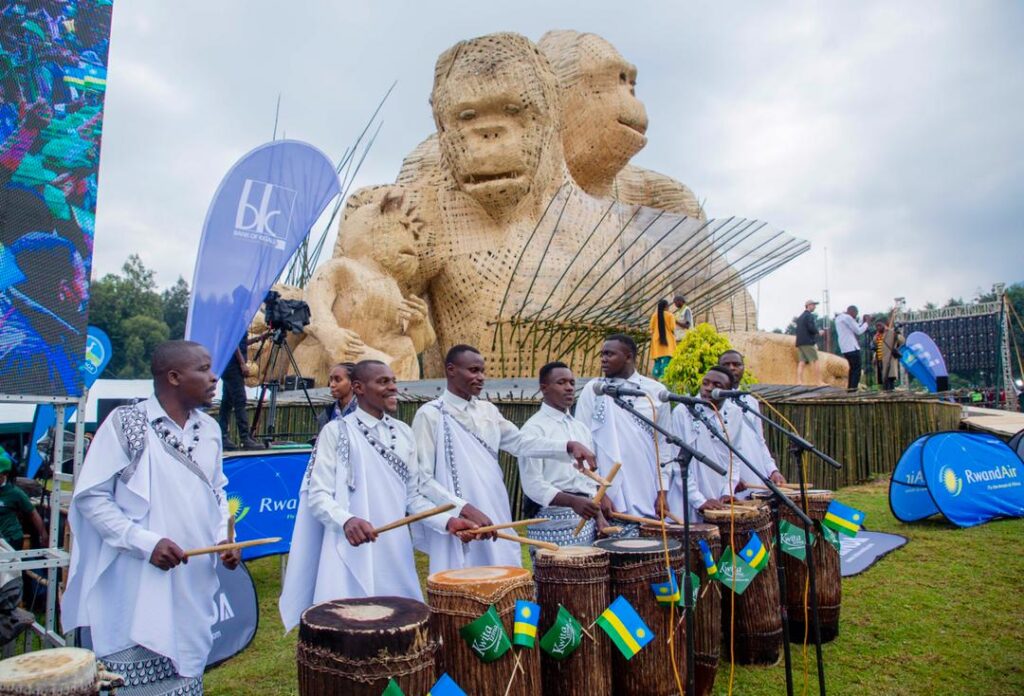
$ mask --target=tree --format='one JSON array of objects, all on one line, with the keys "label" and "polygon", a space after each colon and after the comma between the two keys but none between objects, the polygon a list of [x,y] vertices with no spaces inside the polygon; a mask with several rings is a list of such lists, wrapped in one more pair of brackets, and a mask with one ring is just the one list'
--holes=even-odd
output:
[{"label": "tree", "polygon": [[103,329],[111,339],[113,357],[101,377],[146,378],[150,375],[149,366],[153,348],[160,342],[172,337],[183,337],[189,294],[188,287],[183,278],[161,294],[157,290],[154,272],[146,267],[138,256],[134,254],[129,256],[119,274],[109,274],[93,282],[90,289],[89,323]]},{"label": "tree", "polygon": [[[710,367],[718,364],[719,355],[733,347],[725,336],[718,333],[713,326],[707,323],[701,323],[686,333],[685,337],[680,341],[666,369],[663,381],[666,387],[675,392],[683,394],[697,394],[704,375]],[[751,371],[747,369],[741,382],[742,387],[757,382]]]},{"label": "tree", "polygon": [[190,296],[189,285],[180,275],[175,284],[171,287],[163,291],[161,296],[163,307],[163,319],[169,328],[169,339],[184,339]]}]

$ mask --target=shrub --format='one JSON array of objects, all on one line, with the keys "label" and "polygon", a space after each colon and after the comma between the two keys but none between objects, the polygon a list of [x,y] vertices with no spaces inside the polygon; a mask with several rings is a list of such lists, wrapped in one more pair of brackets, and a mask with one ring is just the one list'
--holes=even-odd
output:
[{"label": "shrub", "polygon": [[[713,326],[707,323],[702,323],[687,332],[685,336],[678,344],[670,362],[667,367],[662,381],[671,391],[684,394],[697,394],[703,377],[709,368],[718,364],[718,358],[724,352],[732,348],[727,338],[717,332]],[[741,382],[742,387],[758,382],[748,368]]]}]

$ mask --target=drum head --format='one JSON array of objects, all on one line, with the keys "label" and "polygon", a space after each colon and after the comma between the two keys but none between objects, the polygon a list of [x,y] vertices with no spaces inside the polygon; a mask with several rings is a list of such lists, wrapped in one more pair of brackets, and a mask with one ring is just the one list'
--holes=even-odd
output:
[{"label": "drum head", "polygon": [[384,596],[335,600],[315,605],[303,612],[300,622],[299,641],[327,648],[350,657],[362,657],[375,654],[382,648],[405,652],[425,634],[430,615],[430,608],[421,602],[407,598]]},{"label": "drum head", "polygon": [[474,567],[441,571],[428,576],[428,586],[449,587],[459,587],[470,586],[483,588],[488,587],[496,588],[504,586],[512,582],[532,577],[530,571],[525,569],[511,566],[480,566]]},{"label": "drum head", "polygon": [[[594,546],[607,551],[612,554],[646,554],[665,551],[665,544],[662,539],[653,537],[645,538],[615,539],[603,539],[595,542]],[[678,552],[682,549],[681,542],[670,537],[667,541],[669,553]]]},{"label": "drum head", "polygon": [[4,692],[45,694],[50,693],[66,693],[96,684],[97,675],[95,654],[89,650],[78,648],[53,648],[24,654],[0,661],[0,691]]},{"label": "drum head", "polygon": [[566,561],[570,563],[575,559],[589,559],[598,556],[604,556],[607,552],[600,548],[592,546],[568,546],[560,547],[557,551],[553,551],[546,549],[538,549],[536,555],[536,559],[549,562],[558,562],[562,560]]}]

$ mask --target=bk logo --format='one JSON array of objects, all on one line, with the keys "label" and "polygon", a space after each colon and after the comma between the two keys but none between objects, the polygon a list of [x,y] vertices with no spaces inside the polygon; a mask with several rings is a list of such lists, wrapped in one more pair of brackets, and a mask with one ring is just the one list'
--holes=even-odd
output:
[{"label": "bk logo", "polygon": [[284,249],[296,194],[292,189],[246,178],[237,208],[235,222],[235,235],[270,243],[277,249]]}]

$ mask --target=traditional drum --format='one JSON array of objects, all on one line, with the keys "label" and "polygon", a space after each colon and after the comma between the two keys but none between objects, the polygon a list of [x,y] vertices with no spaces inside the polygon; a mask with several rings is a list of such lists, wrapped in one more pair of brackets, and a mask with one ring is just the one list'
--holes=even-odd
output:
[{"label": "traditional drum", "polygon": [[[705,541],[716,559],[720,556],[721,546],[719,530],[715,525],[694,523],[690,525],[690,569],[699,576],[701,589],[696,603],[694,616],[695,670],[695,689],[698,696],[708,696],[712,691],[719,663],[721,640],[721,590],[712,586],[716,581],[709,579],[699,544],[700,540]],[[666,530],[669,536],[683,543],[684,539],[684,527],[670,524]],[[661,529],[654,527],[644,527],[641,533],[646,537],[661,538]]]},{"label": "traditional drum", "polygon": [[[538,550],[535,559],[534,573],[537,586],[537,600],[541,608],[541,619],[538,629],[538,639],[548,631],[557,616],[559,604],[563,606],[584,626],[591,624],[610,603],[612,598],[609,591],[609,561],[607,552],[595,547],[565,547],[557,551]],[[563,660],[556,660],[541,651],[541,666],[543,693],[549,696],[575,695],[586,696],[612,696],[611,643],[604,640],[591,641],[586,637],[574,654]]]},{"label": "traditional drum", "polygon": [[96,656],[92,651],[79,648],[54,648],[20,655],[0,661],[0,694],[8,695],[59,696],[94,696],[104,689],[119,686],[123,682],[118,675],[109,674],[98,668]]},{"label": "traditional drum", "polygon": [[[730,625],[735,625],[734,654],[737,664],[773,664],[779,660],[782,637],[782,624],[780,612],[780,596],[776,561],[771,550],[773,535],[769,510],[763,506],[739,506],[732,510],[708,510],[703,513],[705,521],[718,526],[723,547],[731,546],[737,555],[756,531],[768,551],[769,564],[761,570],[743,593],[732,598],[727,594],[732,591],[723,587],[722,609],[723,646],[728,646],[730,639]],[[736,523],[730,540],[731,518]],[[735,614],[731,614],[734,603]]]},{"label": "traditional drum", "polygon": [[355,599],[334,600],[309,607],[301,616],[297,652],[299,694],[303,696],[380,696],[392,677],[406,694],[426,693],[435,681],[435,658],[439,645],[431,636],[429,628],[430,609],[421,602],[401,597],[370,597]]},{"label": "traditional drum", "polygon": [[[813,547],[820,633],[822,642],[832,641],[838,634],[841,603],[841,580],[840,555],[833,545],[823,540],[820,525],[833,498],[831,491],[823,490],[808,490],[807,495],[807,514],[815,523],[814,533],[817,538]],[[807,575],[806,563],[787,554],[781,554],[783,568],[786,574],[786,601],[789,619],[790,641],[803,642],[805,627],[814,621],[809,601],[806,613],[807,624],[804,619],[804,585]],[[799,543],[803,543],[802,527],[795,514],[784,506],[780,506],[780,518],[800,527]],[[807,631],[808,642],[814,641],[813,625]],[[803,509],[801,497],[797,494],[792,499]]]},{"label": "traditional drum", "polygon": [[[517,661],[511,651],[494,662],[485,663],[478,659],[460,635],[460,629],[479,617],[493,604],[501,618],[506,632],[512,638],[515,602],[520,599],[534,601],[534,585],[530,572],[521,568],[505,566],[481,566],[433,573],[427,580],[428,602],[432,610],[432,626],[444,646],[438,657],[438,673],[447,672],[467,694],[478,696],[503,695]],[[539,650],[521,650],[514,648],[524,669],[513,680],[508,696],[535,696],[541,693]]]},{"label": "traditional drum", "polygon": [[[680,622],[682,615],[679,610],[657,602],[651,587],[652,583],[667,582],[665,551],[662,540],[649,538],[599,540],[595,546],[608,551],[610,566],[610,596],[613,601],[620,594],[632,605],[654,634],[654,639],[628,662],[617,649],[611,651],[614,689],[615,696],[674,696],[680,693],[675,677],[673,660],[681,683],[685,685],[685,624]],[[674,539],[667,539],[669,564],[677,576],[683,565],[682,544]],[[673,635],[671,647],[668,641]]]}]

